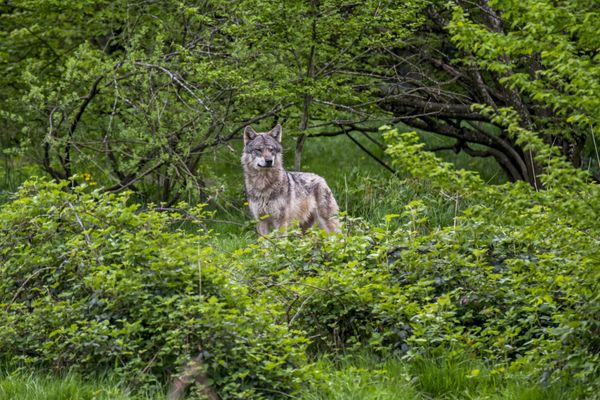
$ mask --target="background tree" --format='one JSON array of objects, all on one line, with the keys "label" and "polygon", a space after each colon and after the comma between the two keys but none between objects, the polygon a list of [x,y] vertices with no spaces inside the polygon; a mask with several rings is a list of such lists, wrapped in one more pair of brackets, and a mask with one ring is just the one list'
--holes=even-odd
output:
[{"label": "background tree", "polygon": [[[9,145],[24,151],[55,179],[64,179],[76,173],[90,173],[110,191],[139,190],[154,199],[173,204],[185,192],[205,190],[205,182],[198,172],[203,155],[237,137],[244,125],[270,118],[287,122],[288,132],[308,134],[328,127],[370,121],[383,114],[371,101],[380,81],[378,58],[382,50],[408,36],[421,7],[419,2],[398,5],[391,1],[370,1],[352,5],[340,0],[274,3],[261,1],[164,2],[131,4],[121,1],[106,3],[91,2],[63,3],[41,0],[33,8],[24,3],[7,6],[2,20],[4,49],[2,56],[5,83],[10,89],[2,99]],[[304,135],[299,135],[295,165],[299,168]]]},{"label": "background tree", "polygon": [[[451,138],[455,141],[435,148],[495,159],[511,180],[525,180],[536,187],[541,169],[503,125],[493,121],[493,114],[507,107],[516,110],[523,128],[540,133],[576,166],[582,165],[584,144],[597,129],[599,104],[598,40],[594,32],[599,19],[595,5],[580,0],[553,2],[546,0],[453,2],[391,1],[298,0],[272,3],[261,0],[168,1],[147,3],[31,0],[2,4],[0,42],[2,146],[5,162],[35,163],[56,180],[87,172],[109,191],[136,190],[149,200],[174,203],[184,194],[199,193],[206,199],[207,176],[202,167],[207,154],[238,137],[244,125],[264,122],[265,128],[280,121],[288,134],[297,135],[294,168],[300,169],[303,144],[310,135],[350,135],[356,131],[368,135],[385,123],[404,123],[408,129],[418,129]],[[474,106],[485,106],[491,114]]]},{"label": "background tree", "polygon": [[536,131],[543,135],[547,143],[555,145],[575,166],[581,166],[584,143],[598,126],[600,105],[598,54],[599,42],[595,33],[599,16],[597,6],[589,2],[532,0],[523,1],[483,0],[468,2],[458,0],[451,3],[433,2],[427,10],[427,21],[409,45],[395,49],[394,56],[397,60],[395,80],[388,81],[381,105],[407,125],[455,139],[455,144],[440,148],[462,151],[474,156],[493,157],[512,180],[524,180],[535,186],[541,169],[535,165],[533,155],[523,149],[503,126],[493,123],[491,118],[473,108],[477,104],[484,105],[495,111],[508,106],[516,111],[524,128]]}]

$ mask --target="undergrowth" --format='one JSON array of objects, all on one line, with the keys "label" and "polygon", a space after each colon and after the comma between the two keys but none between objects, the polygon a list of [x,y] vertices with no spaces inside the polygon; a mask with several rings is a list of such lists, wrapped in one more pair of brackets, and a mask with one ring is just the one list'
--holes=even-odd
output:
[{"label": "undergrowth", "polygon": [[[427,355],[411,361],[392,356],[384,357],[371,352],[361,351],[337,357],[323,356],[310,365],[312,378],[304,384],[303,390],[297,398],[305,400],[424,400],[433,399],[542,400],[558,400],[579,398],[584,390],[574,382],[562,382],[551,384],[541,384],[532,380],[526,373],[505,371],[496,374],[484,361],[470,358],[464,353],[440,352],[436,355]],[[39,372],[17,370],[10,372],[0,372],[0,400],[157,400],[166,398],[166,390],[159,385],[142,392],[132,393],[124,382],[109,377],[93,380],[72,373],[60,376],[49,375]]]},{"label": "undergrowth", "polygon": [[[541,177],[542,191],[523,184],[488,185],[477,174],[455,169],[423,150],[417,136],[390,130],[388,154],[394,166],[408,174],[403,180],[385,183],[364,178],[370,184],[355,189],[345,201],[369,215],[367,219],[344,214],[342,232],[330,236],[314,228],[302,236],[296,229],[256,239],[250,223],[241,223],[241,235],[226,230],[217,235],[206,222],[216,215],[182,203],[167,212],[157,212],[152,205],[139,206],[126,195],[105,194],[91,186],[31,179],[0,210],[0,361],[9,368],[21,367],[61,375],[73,373],[92,378],[107,370],[137,396],[191,374],[189,395],[197,399],[208,387],[224,399],[273,399],[286,397],[327,398],[390,398],[404,394],[409,398],[525,399],[592,398],[599,388],[600,326],[599,283],[600,192],[584,172],[576,171],[541,142],[521,131],[547,172]],[[389,197],[383,207],[376,204],[384,193]]]}]

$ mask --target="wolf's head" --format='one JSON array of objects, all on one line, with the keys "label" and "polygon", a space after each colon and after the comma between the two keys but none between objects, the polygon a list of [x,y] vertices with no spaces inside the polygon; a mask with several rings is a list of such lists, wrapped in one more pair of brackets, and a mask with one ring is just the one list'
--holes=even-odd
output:
[{"label": "wolf's head", "polygon": [[272,168],[282,168],[282,148],[281,143],[282,129],[279,123],[271,130],[267,132],[257,132],[248,125],[244,131],[244,149],[242,157],[242,163],[245,167],[260,170],[268,170]]}]

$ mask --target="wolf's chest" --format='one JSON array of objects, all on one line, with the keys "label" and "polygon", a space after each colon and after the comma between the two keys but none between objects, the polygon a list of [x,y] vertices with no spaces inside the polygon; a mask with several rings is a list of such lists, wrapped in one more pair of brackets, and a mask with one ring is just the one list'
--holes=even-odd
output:
[{"label": "wolf's chest", "polygon": [[249,199],[249,207],[254,217],[258,219],[265,216],[277,217],[281,215],[286,206],[286,201],[284,197],[279,196],[274,198],[268,197],[254,197]]}]

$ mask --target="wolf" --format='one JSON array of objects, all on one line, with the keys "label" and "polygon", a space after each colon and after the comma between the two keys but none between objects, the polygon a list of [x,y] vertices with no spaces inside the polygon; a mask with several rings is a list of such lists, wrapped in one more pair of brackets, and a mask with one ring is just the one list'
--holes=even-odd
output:
[{"label": "wolf", "polygon": [[281,143],[282,127],[278,123],[273,129],[267,132],[257,132],[250,126],[246,126],[244,130],[244,146],[241,162],[244,171],[245,185],[249,208],[254,218],[258,220],[257,229],[258,234],[263,236],[274,230],[286,230],[291,221],[298,221],[303,232],[317,221],[321,228],[330,233],[338,230],[339,222],[337,216],[339,208],[331,190],[324,179],[316,174],[300,172],[287,172],[283,166],[282,147]]}]

